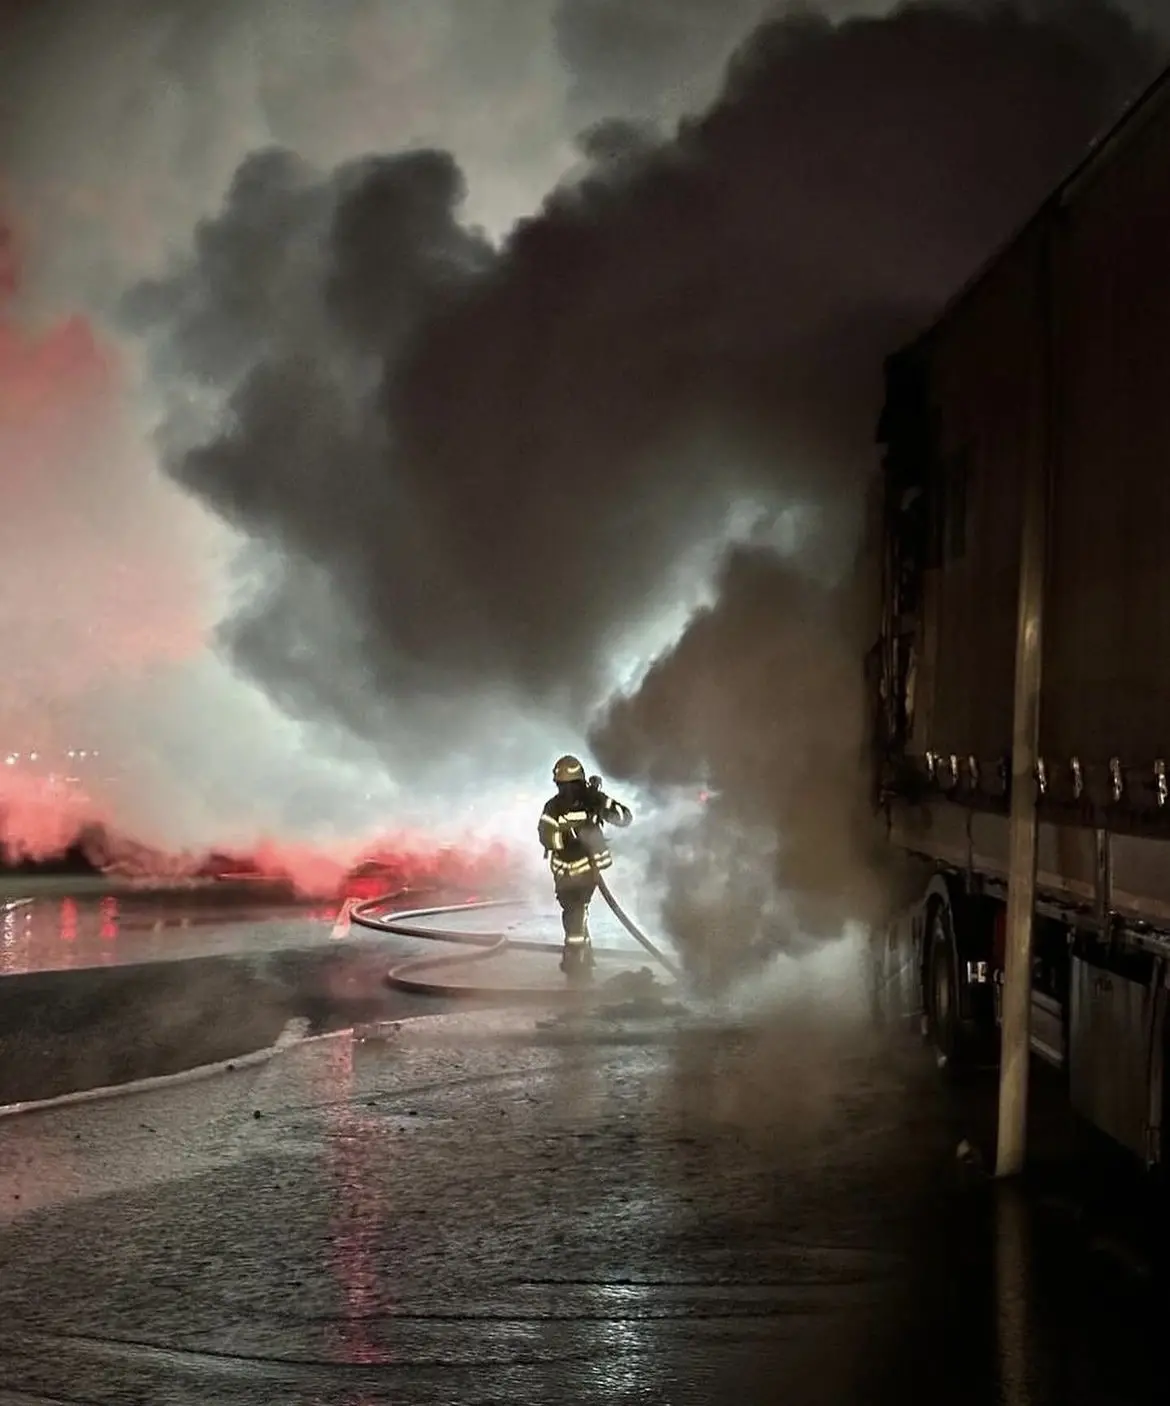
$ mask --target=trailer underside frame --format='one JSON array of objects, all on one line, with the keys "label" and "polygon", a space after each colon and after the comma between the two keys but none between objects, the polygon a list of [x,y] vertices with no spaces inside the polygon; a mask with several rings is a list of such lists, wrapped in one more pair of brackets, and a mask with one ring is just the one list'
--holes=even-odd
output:
[{"label": "trailer underside frame", "polygon": [[[1031,1041],[1034,1054],[1064,1071],[1075,1113],[1152,1168],[1163,1162],[1162,1129],[1165,1124],[1170,990],[1170,932],[1136,915],[1170,911],[1170,874],[1163,874],[1165,842],[1044,822],[1037,887],[1037,943],[1033,972]],[[958,1067],[994,1047],[1003,967],[1002,925],[1007,893],[1006,816],[970,810],[941,799],[910,803],[894,799],[885,808],[889,839],[898,850],[926,867],[921,893],[900,918],[912,947],[926,1025],[946,1062]],[[1126,883],[1112,887],[1119,871]]]}]

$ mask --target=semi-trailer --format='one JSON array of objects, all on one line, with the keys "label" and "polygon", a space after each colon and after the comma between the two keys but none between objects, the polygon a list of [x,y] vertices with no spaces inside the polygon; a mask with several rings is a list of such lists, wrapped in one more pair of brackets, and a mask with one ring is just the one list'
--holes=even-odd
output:
[{"label": "semi-trailer", "polygon": [[[880,500],[881,628],[871,659],[876,803],[886,838],[922,873],[915,899],[894,918],[893,935],[910,950],[927,1030],[947,1063],[956,1067],[996,1049],[1003,1008],[1013,786],[1031,786],[1035,832],[1034,890],[1016,878],[1033,914],[1030,1028],[1033,1053],[1063,1070],[1076,1114],[1153,1167],[1167,1159],[1170,962],[1170,75],[1167,71],[918,339],[889,358],[878,440],[883,450]],[[1031,704],[1040,714],[1022,771],[1020,720]]]}]

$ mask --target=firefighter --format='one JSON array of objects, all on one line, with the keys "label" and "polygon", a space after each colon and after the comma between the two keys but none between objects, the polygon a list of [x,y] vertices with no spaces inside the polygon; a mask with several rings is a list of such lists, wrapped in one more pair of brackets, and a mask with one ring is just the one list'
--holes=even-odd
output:
[{"label": "firefighter", "polygon": [[[587,778],[580,759],[566,754],[555,763],[552,775],[558,791],[544,806],[537,831],[552,873],[558,903],[561,909],[565,948],[588,941],[588,908],[596,887],[593,865],[602,870],[612,865],[612,858],[601,827],[608,824],[624,828],[632,822],[632,810],[604,793],[599,776]],[[565,970],[565,952],[560,965]]]}]

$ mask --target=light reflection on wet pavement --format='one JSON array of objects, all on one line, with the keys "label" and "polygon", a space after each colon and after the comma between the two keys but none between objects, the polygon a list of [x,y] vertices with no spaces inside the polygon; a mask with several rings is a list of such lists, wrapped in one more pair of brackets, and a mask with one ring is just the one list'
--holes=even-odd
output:
[{"label": "light reflection on wet pavement", "polygon": [[0,1144],[0,1384],[23,1399],[113,1402],[546,1403],[979,1403],[1044,1406],[1164,1401],[1149,1361],[1157,1341],[1069,1278],[1059,1253],[1036,1255],[1031,1217],[958,1178],[952,1112],[934,1070],[906,1036],[781,1022],[749,1034],[644,1023],[539,1029],[533,1015],[498,1011],[408,1023],[386,1042],[338,1038],[301,1048],[275,1064],[210,1083],[18,1120]]},{"label": "light reflection on wet pavement", "polygon": [[[280,906],[234,902],[180,905],[174,901],[153,902],[145,895],[67,896],[39,897],[27,902],[0,899],[0,976],[229,954],[258,954],[327,943],[343,935],[376,939],[376,933],[361,927],[334,932],[342,907],[337,902]],[[505,910],[473,910],[458,915],[414,920],[419,927],[452,928],[474,934],[507,928],[511,937],[532,941],[559,941],[560,923],[555,907],[518,904]],[[610,913],[604,911],[591,914],[591,927],[598,945],[640,954],[641,950]],[[429,943],[397,940],[403,951],[427,950]]]},{"label": "light reflection on wet pavement", "polygon": [[0,976],[234,953],[265,952],[329,941],[339,905],[272,906],[237,903],[177,906],[175,902],[155,903],[141,896],[76,897],[67,895],[36,898],[26,903],[0,900]]}]

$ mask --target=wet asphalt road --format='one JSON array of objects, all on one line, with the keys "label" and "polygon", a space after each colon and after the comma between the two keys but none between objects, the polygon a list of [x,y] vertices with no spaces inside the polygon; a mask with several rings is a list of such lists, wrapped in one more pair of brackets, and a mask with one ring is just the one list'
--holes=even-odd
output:
[{"label": "wet asphalt road", "polygon": [[105,1403],[592,1403],[995,1403],[1059,1406],[1166,1401],[1148,1302],[1071,1257],[1058,1224],[994,1194],[955,1163],[955,1135],[968,1115],[900,1025],[878,1031],[848,1011],[787,1009],[747,1031],[707,1030],[633,1019],[540,1029],[533,1013],[474,1013],[404,1024],[386,1041],[339,1037],[304,1047],[266,1067],[183,1088],[16,1119],[0,1130],[0,1400]]},{"label": "wet asphalt road", "polygon": [[176,893],[157,897],[144,893],[96,897],[68,895],[38,896],[29,901],[0,900],[0,977],[46,971],[69,971],[219,955],[254,954],[325,945],[331,940],[339,904],[275,904],[240,899],[216,901],[215,894],[203,894],[197,904]]},{"label": "wet asphalt road", "polygon": [[384,979],[389,966],[407,956],[437,951],[435,942],[385,936],[347,923],[336,905],[258,904],[250,896],[203,891],[195,894],[42,895],[30,903],[0,904],[0,1106],[162,1075],[227,1060],[274,1044],[289,1020],[304,1020],[315,1033],[354,1023],[450,1009],[451,1002],[388,989]]},{"label": "wet asphalt road", "polygon": [[[252,955],[326,947],[349,930],[338,902],[276,903],[249,899],[237,891],[228,898],[206,890],[185,901],[183,892],[154,895],[147,892],[93,896],[62,894],[0,898],[0,977],[46,971],[70,971],[211,956]],[[413,920],[419,928],[453,927],[474,934],[506,928],[511,936],[530,941],[559,941],[560,919],[554,903],[531,907],[521,904],[503,909],[472,910],[455,918],[439,916]],[[598,900],[589,918],[597,946],[626,950],[641,957],[642,951]],[[403,953],[428,950],[423,943],[397,937],[394,949]],[[416,899],[410,907],[443,903],[444,894]],[[368,929],[354,929],[358,936],[368,935]]]},{"label": "wet asphalt road", "polygon": [[[273,1044],[289,1020],[305,1019],[314,1033],[359,1022],[450,1009],[452,1000],[387,988],[387,968],[410,956],[470,951],[433,941],[385,935],[350,923],[337,905],[259,904],[253,895],[205,889],[192,894],[135,892],[97,896],[59,894],[0,904],[0,1106],[161,1075],[229,1059]],[[555,912],[520,906],[505,913],[473,911],[445,921],[449,927],[481,929],[502,923],[531,940],[560,929]],[[551,957],[529,957],[526,979],[560,981]],[[485,980],[487,967],[469,967],[463,978]],[[448,981],[463,979],[450,967]]]}]

